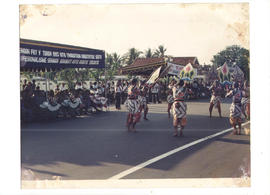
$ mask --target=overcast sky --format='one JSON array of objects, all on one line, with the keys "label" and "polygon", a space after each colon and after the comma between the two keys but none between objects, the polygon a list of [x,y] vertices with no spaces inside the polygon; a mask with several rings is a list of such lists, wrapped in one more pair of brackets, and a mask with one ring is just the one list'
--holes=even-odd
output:
[{"label": "overcast sky", "polygon": [[186,56],[196,56],[201,64],[208,64],[214,55],[228,46],[235,44],[242,46],[249,49],[249,5],[246,3],[236,3],[232,4],[150,4],[94,5],[60,5],[42,6],[20,5],[20,37],[22,38],[68,44],[104,50],[109,53],[116,52],[121,55],[127,52],[129,48],[134,47],[144,52],[148,48],[156,49],[160,44],[164,45],[167,50],[166,54],[177,57]]}]

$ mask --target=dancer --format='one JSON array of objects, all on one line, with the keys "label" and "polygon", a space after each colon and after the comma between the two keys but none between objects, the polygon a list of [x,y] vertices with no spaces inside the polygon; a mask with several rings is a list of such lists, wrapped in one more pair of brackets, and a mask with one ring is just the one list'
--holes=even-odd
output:
[{"label": "dancer", "polygon": [[171,89],[170,91],[169,89],[167,99],[168,105],[168,109],[167,110],[168,114],[168,118],[170,118],[170,111],[174,101],[173,93]]},{"label": "dancer", "polygon": [[149,109],[147,103],[146,96],[149,90],[149,86],[147,85],[145,80],[143,81],[142,82],[140,86],[140,93],[138,97],[138,98],[140,105],[140,113],[141,113],[143,109],[144,111],[144,120],[148,120],[147,116],[146,118]]},{"label": "dancer", "polygon": [[[242,111],[241,106],[241,102],[243,95],[243,90],[242,92],[239,88],[239,84],[237,82],[233,84],[233,89],[226,94],[226,97],[232,97],[232,103],[230,109],[230,123],[233,127],[234,128],[233,133],[234,135],[238,134],[239,136],[241,133],[241,124],[242,122],[241,117]],[[237,130],[237,126],[238,124],[238,128]]]},{"label": "dancer", "polygon": [[244,84],[243,89],[244,93],[244,97],[242,99],[242,111],[245,116],[246,119],[249,120],[250,120],[250,88],[247,81],[245,81]]},{"label": "dancer", "polygon": [[215,80],[211,87],[209,89],[212,93],[212,97],[211,97],[209,110],[210,114],[210,119],[212,116],[212,111],[214,106],[218,109],[219,117],[223,117],[221,115],[221,104],[220,106],[221,100],[221,95],[223,90],[222,86],[218,80]]},{"label": "dancer", "polygon": [[184,86],[184,81],[182,80],[180,80],[178,84],[173,88],[174,93],[174,102],[172,106],[173,116],[173,123],[174,129],[175,131],[173,135],[174,137],[178,136],[178,128],[180,128],[180,132],[179,136],[183,136],[183,130],[186,124],[186,116],[187,106],[185,102],[184,101],[186,90]]},{"label": "dancer", "polygon": [[125,103],[126,106],[129,113],[128,114],[127,119],[127,123],[128,131],[131,131],[136,132],[135,127],[136,123],[140,120],[140,115],[139,104],[137,99],[138,99],[139,90],[137,87],[137,79],[133,79],[131,82],[131,84],[128,88],[128,97]]}]

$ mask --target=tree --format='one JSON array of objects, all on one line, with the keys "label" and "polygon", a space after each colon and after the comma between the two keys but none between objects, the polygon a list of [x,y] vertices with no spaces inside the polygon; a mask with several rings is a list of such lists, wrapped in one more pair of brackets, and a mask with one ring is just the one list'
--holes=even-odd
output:
[{"label": "tree", "polygon": [[222,66],[226,61],[229,67],[233,67],[233,65],[237,65],[243,71],[245,75],[245,79],[249,80],[249,50],[248,50],[237,45],[232,45],[221,51],[218,54],[214,55],[212,60],[211,61],[213,64],[214,65],[218,67]]},{"label": "tree", "polygon": [[74,84],[73,82],[75,79],[75,69],[69,68],[68,69],[64,69],[58,72],[58,79],[63,80],[61,81],[66,81],[68,83],[68,87],[70,88],[74,88]]},{"label": "tree", "polygon": [[157,57],[164,57],[165,55],[165,53],[167,49],[162,45],[158,46],[158,49],[156,49],[155,53],[154,51],[154,56]]},{"label": "tree", "polygon": [[140,51],[135,48],[130,48],[126,54],[124,56],[124,60],[127,65],[128,65],[132,64],[135,60],[136,59],[140,56],[143,52]]},{"label": "tree", "polygon": [[153,57],[153,53],[151,49],[152,48],[147,48],[149,49],[145,50],[144,54],[145,58],[149,58]]},{"label": "tree", "polygon": [[114,53],[110,54],[106,53],[106,63],[105,61],[106,71],[107,71],[106,74],[108,79],[112,79],[114,75],[116,75],[121,67],[122,65],[122,60],[121,56],[116,53]]}]

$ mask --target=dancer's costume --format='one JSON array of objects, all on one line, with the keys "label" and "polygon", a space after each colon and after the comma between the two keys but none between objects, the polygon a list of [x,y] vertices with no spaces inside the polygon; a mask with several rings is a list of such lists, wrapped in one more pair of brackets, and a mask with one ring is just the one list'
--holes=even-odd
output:
[{"label": "dancer's costume", "polygon": [[128,118],[128,123],[135,123],[139,121],[140,119],[140,105],[138,99],[139,90],[136,86],[132,85],[128,87],[128,97],[126,101],[125,100],[125,104],[129,113]]},{"label": "dancer's costume", "polygon": [[[248,110],[245,108],[250,107],[250,88],[248,87],[246,88],[244,88],[244,97],[243,97],[241,102],[242,104],[242,109],[244,113],[246,111],[249,112],[249,108]],[[250,113],[246,113],[248,116],[249,118]]]},{"label": "dancer's costume", "polygon": [[169,94],[167,97],[168,107],[168,111],[169,113],[174,102],[174,100],[173,95]]},{"label": "dancer's costume", "polygon": [[211,92],[212,90],[212,95],[210,101],[210,103],[214,103],[212,104],[217,108],[218,103],[221,103],[221,99],[222,87],[219,83],[218,86],[216,86],[212,85],[209,89]]},{"label": "dancer's costume", "polygon": [[138,99],[140,106],[141,109],[145,108],[146,110],[147,106],[147,103],[146,96],[148,92],[149,88],[148,85],[144,84],[140,86],[140,92],[138,96]]},{"label": "dancer's costume", "polygon": [[232,103],[230,109],[230,122],[232,126],[237,125],[235,124],[241,123],[241,115],[242,113],[241,102],[243,94],[243,92],[239,89],[237,88],[233,90],[227,95],[229,96],[233,96],[232,101]]},{"label": "dancer's costume", "polygon": [[[186,125],[186,116],[187,106],[184,100],[185,94],[185,89],[182,87],[178,88],[174,87],[173,90],[174,98],[174,102],[172,106],[172,109],[174,120],[175,123],[179,121],[180,120],[181,127]],[[174,124],[175,127],[178,124]]]}]

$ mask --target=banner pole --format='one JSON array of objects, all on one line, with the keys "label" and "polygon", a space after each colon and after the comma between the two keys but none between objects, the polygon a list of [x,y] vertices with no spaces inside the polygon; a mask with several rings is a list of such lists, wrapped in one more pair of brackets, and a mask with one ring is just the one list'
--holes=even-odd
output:
[{"label": "banner pole", "polygon": [[105,77],[105,90],[104,88],[105,95],[104,93],[106,99],[107,97],[107,74],[106,61],[105,64],[105,70],[104,71],[105,75],[104,73]]},{"label": "banner pole", "polygon": [[45,75],[46,89],[46,94],[45,92],[46,96],[46,100],[48,101],[48,93],[47,95],[48,91],[48,83],[47,74],[47,70],[45,70]]}]

